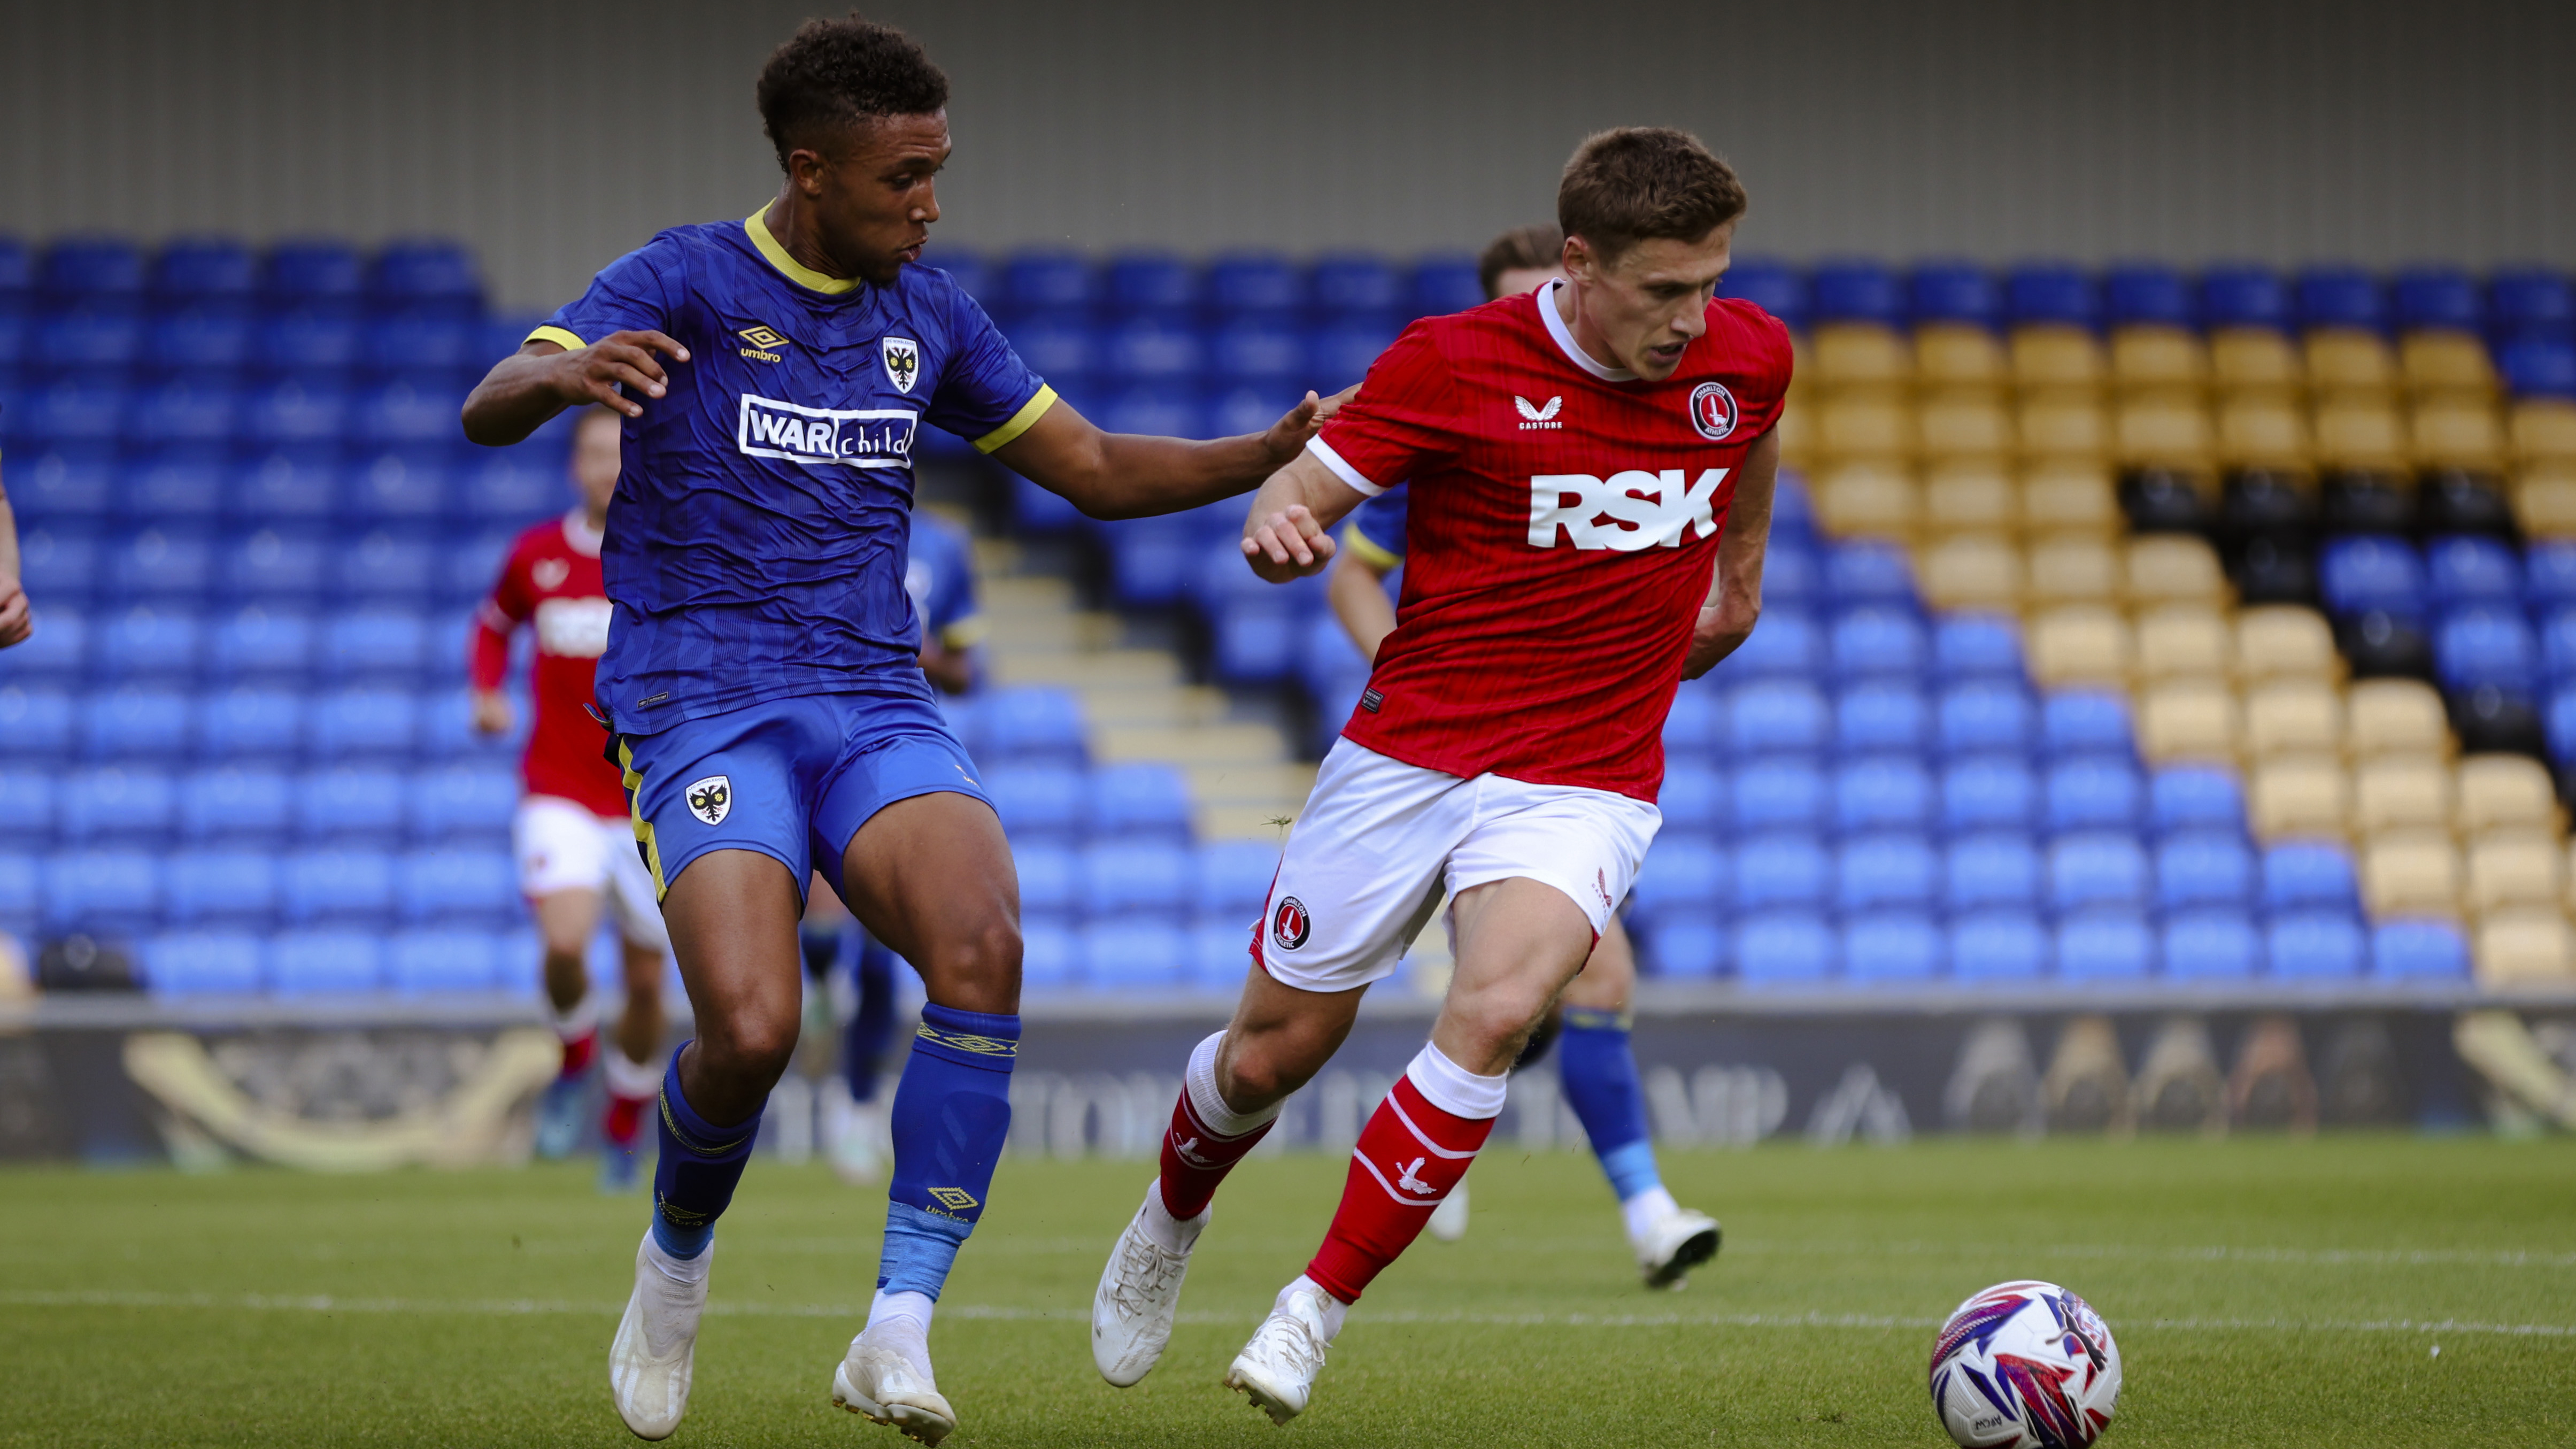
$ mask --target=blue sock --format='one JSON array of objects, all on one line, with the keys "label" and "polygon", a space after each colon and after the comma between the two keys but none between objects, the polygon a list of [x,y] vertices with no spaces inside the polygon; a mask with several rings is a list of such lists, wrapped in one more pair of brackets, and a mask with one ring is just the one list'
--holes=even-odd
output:
[{"label": "blue sock", "polygon": [[1563,1092],[1584,1127],[1601,1167],[1621,1202],[1660,1185],[1639,1078],[1625,1021],[1615,1013],[1568,1007],[1563,1014],[1563,1029],[1558,1048]]},{"label": "blue sock", "polygon": [[920,1292],[936,1301],[960,1247],[980,1218],[1010,1126],[1009,1083],[1021,1029],[1018,1016],[963,1011],[927,1004],[893,1102],[890,1125],[895,1158],[877,1288],[889,1292]]},{"label": "blue sock", "polygon": [[706,1122],[686,1101],[679,1078],[682,1049],[672,1053],[658,1100],[659,1153],[655,1173],[655,1213],[651,1228],[660,1247],[676,1258],[693,1258],[704,1252],[711,1239],[713,1222],[728,1207],[758,1135],[760,1112],[732,1126],[718,1127]]},{"label": "blue sock", "polygon": [[852,972],[859,1005],[846,1027],[841,1057],[843,1072],[853,1101],[873,1101],[881,1059],[889,1043],[894,1023],[894,951],[864,934]]}]

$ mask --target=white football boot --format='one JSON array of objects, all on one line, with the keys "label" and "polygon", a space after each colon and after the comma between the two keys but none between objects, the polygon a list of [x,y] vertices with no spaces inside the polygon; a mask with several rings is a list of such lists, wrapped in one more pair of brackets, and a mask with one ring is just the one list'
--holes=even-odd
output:
[{"label": "white football boot", "polygon": [[1469,1199],[1466,1181],[1460,1180],[1434,1209],[1426,1225],[1429,1233],[1437,1240],[1447,1242],[1460,1241],[1467,1231],[1469,1218]]},{"label": "white football boot", "polygon": [[636,1259],[636,1283],[613,1340],[609,1362],[613,1399],[621,1418],[634,1434],[646,1440],[664,1440],[676,1430],[685,1412],[692,1381],[695,1339],[707,1297],[707,1266],[713,1243],[697,1258],[686,1262],[698,1270],[695,1283],[677,1280],[662,1265],[670,1260],[660,1252],[648,1229]]},{"label": "white football boot", "polygon": [[1677,1289],[1685,1285],[1689,1270],[1716,1257],[1722,1241],[1721,1224],[1704,1213],[1677,1206],[1664,1213],[1631,1239],[1646,1287],[1652,1289]]},{"label": "white football boot", "polygon": [[894,1317],[854,1338],[842,1363],[834,1370],[833,1402],[874,1422],[889,1425],[922,1444],[934,1446],[957,1428],[957,1414],[935,1385],[926,1340],[912,1319]]},{"label": "white football boot", "polygon": [[1320,1289],[1302,1278],[1280,1292],[1273,1309],[1226,1371],[1225,1386],[1244,1392],[1277,1425],[1284,1425],[1308,1407],[1315,1379],[1321,1370],[1341,1306]]},{"label": "white football boot", "polygon": [[[1160,1209],[1158,1184],[1149,1186],[1146,1200],[1116,1241],[1097,1286],[1091,1314],[1091,1338],[1096,1368],[1107,1382],[1122,1389],[1137,1383],[1153,1368],[1168,1345],[1191,1250],[1212,1216],[1212,1206],[1190,1220],[1174,1220]],[[1181,1245],[1177,1250],[1167,1246],[1167,1236],[1178,1236]],[[1155,1218],[1168,1225],[1168,1234],[1156,1231]]]}]

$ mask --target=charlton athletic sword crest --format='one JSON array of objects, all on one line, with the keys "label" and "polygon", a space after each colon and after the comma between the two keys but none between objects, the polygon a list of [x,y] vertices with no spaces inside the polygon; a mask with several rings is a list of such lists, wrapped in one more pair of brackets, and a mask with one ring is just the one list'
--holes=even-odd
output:
[{"label": "charlton athletic sword crest", "polygon": [[888,378],[899,392],[907,394],[911,391],[918,377],[920,362],[917,342],[906,338],[887,336],[881,342],[883,361]]}]

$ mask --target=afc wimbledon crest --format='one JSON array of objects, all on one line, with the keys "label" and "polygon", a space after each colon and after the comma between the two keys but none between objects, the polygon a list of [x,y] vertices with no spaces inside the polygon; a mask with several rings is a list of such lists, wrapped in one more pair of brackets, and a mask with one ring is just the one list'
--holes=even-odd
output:
[{"label": "afc wimbledon crest", "polygon": [[920,364],[918,345],[914,340],[887,335],[881,342],[883,362],[889,379],[899,392],[909,394],[917,380]]},{"label": "afc wimbledon crest", "polygon": [[684,797],[689,810],[707,826],[720,825],[729,813],[731,802],[730,776],[716,775],[693,782],[685,788]]}]

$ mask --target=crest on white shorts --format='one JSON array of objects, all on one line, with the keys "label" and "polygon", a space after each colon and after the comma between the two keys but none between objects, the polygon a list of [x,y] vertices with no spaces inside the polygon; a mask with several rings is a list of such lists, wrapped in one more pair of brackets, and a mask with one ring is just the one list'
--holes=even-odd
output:
[{"label": "crest on white shorts", "polygon": [[881,338],[882,356],[887,376],[899,393],[909,394],[919,375],[920,361],[917,341],[892,335]]},{"label": "crest on white shorts", "polygon": [[1311,919],[1306,907],[1295,896],[1283,897],[1272,915],[1271,929],[1274,941],[1283,950],[1296,950],[1306,943],[1311,931]]},{"label": "crest on white shorts", "polygon": [[690,812],[708,826],[720,825],[728,815],[732,799],[732,790],[729,775],[715,775],[691,783],[685,788],[684,797]]}]

